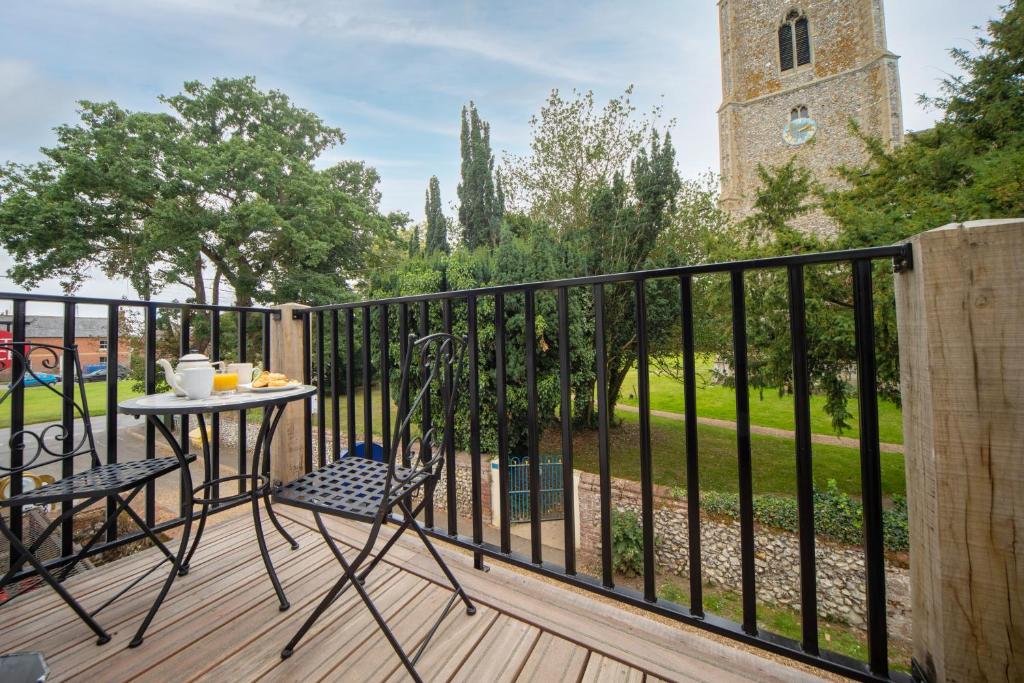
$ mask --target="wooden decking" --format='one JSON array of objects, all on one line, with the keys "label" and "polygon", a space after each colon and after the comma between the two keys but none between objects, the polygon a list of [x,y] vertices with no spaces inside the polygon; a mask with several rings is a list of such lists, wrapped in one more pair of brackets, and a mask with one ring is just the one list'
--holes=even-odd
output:
[{"label": "wooden decking", "polygon": [[[285,510],[286,523],[302,545],[292,552],[268,524],[268,540],[292,609],[281,613],[257,552],[250,515],[241,511],[212,523],[186,577],[178,579],[139,649],[126,646],[165,575],[166,565],[98,616],[114,640],[98,647],[92,634],[49,589],[42,589],[0,607],[0,652],[35,650],[44,653],[55,681],[225,681],[406,680],[405,671],[356,594],[350,590],[325,614],[289,660],[281,661],[279,652],[329,584],[339,576],[339,568],[306,514]],[[473,617],[458,608],[451,612],[419,662],[418,669],[425,680],[646,681],[673,680],[729,681],[816,680],[808,673],[688,630],[667,625],[586,595],[528,576],[493,562],[489,574],[473,570],[470,557],[438,545],[479,608]],[[442,576],[415,538],[403,538],[366,584],[399,640],[410,650],[424,635],[450,594],[440,583]],[[67,585],[87,607],[95,607],[154,561],[153,549],[72,578]],[[352,544],[364,536],[360,525],[332,520],[332,532],[341,544]]]}]

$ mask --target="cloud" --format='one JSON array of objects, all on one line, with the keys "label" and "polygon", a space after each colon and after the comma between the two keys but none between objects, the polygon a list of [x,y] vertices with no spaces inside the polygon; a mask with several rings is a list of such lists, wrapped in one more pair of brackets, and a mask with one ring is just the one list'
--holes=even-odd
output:
[{"label": "cloud", "polygon": [[[497,23],[460,28],[449,22],[428,21],[415,13],[415,6],[405,7],[393,1],[390,8],[379,2],[338,2],[334,0],[297,0],[293,2],[277,2],[270,0],[140,0],[135,6],[146,5],[177,15],[186,14],[213,20],[226,19],[236,22],[249,22],[328,38],[333,41],[344,38],[375,44],[426,48],[468,54],[501,64],[512,66],[534,74],[563,80],[587,83],[601,81],[599,73],[591,63],[577,63],[557,53],[562,41],[553,41],[555,49],[540,42],[536,34],[516,34]],[[119,6],[115,0],[94,0],[94,4],[106,6],[112,11]]]},{"label": "cloud", "polygon": [[52,128],[73,118],[76,106],[74,101],[82,96],[82,91],[63,82],[46,77],[31,61],[20,59],[0,59],[0,102],[5,103],[0,108],[0,144],[0,160],[28,162],[39,158],[38,147],[40,143],[53,142]]},{"label": "cloud", "polygon": [[428,48],[467,53],[495,62],[513,66],[533,73],[558,79],[579,82],[595,82],[599,80],[593,68],[574,64],[550,54],[540,54],[538,42],[522,38],[510,43],[496,36],[494,32],[475,29],[463,29],[398,19],[384,21],[355,17],[341,22],[338,28],[343,35],[367,41]]}]

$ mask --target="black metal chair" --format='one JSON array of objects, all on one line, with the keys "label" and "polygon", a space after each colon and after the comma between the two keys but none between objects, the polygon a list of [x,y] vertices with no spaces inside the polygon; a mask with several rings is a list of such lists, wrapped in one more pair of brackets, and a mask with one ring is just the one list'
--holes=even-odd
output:
[{"label": "black metal chair", "polygon": [[[354,587],[414,680],[420,681],[415,664],[439,626],[460,597],[468,615],[475,614],[476,609],[415,518],[430,500],[429,492],[439,479],[444,463],[444,444],[454,428],[454,413],[458,398],[457,382],[465,355],[466,340],[439,332],[419,339],[411,335],[401,370],[401,385],[398,416],[399,425],[394,434],[387,463],[359,457],[342,458],[277,489],[273,497],[274,502],[311,510],[322,535],[345,572],[327,593],[282,652],[282,658],[288,658],[311,626],[350,585]],[[405,531],[411,528],[416,532],[451,584],[454,593],[412,657],[407,654],[390,629],[363,586],[365,579]],[[324,514],[372,523],[368,537],[351,562],[347,561],[323,522]],[[403,439],[423,403],[431,401],[435,382],[444,407],[442,425],[422,425],[425,432],[413,439]],[[397,524],[394,534],[360,572],[363,563],[370,555],[383,524],[390,519]],[[420,371],[421,384],[410,402],[410,377],[416,368]],[[419,503],[412,506],[415,492],[423,493]],[[401,521],[391,516],[396,507],[402,513]],[[415,369],[412,360],[418,356],[419,361]]]},{"label": "black metal chair", "polygon": [[[76,439],[73,425],[58,423],[34,425],[12,431],[9,440],[11,460],[5,465],[0,461],[0,473],[18,479],[31,468],[70,463],[76,458],[89,456],[89,469],[0,501],[0,509],[60,504],[61,511],[29,546],[18,537],[0,514],[0,531],[10,545],[10,566],[0,580],[0,588],[24,577],[19,571],[27,563],[42,580],[49,584],[98,637],[97,645],[107,643],[111,638],[93,617],[168,560],[181,571],[188,535],[185,531],[178,554],[173,554],[139,514],[131,508],[131,502],[151,482],[164,475],[180,471],[191,491],[191,480],[187,465],[196,456],[168,457],[103,464],[96,450],[77,348],[23,341],[0,342],[0,351],[9,361],[0,363],[11,370],[12,378],[0,399],[0,406],[14,395],[21,401],[26,381],[30,378],[60,398],[64,416],[70,406],[72,419],[81,422],[81,436]],[[164,554],[164,559],[90,613],[61,584],[124,512]],[[77,513],[109,498],[114,501],[113,513],[107,513],[105,521],[75,555],[47,563],[40,559],[38,552],[52,534]],[[67,395],[39,377],[31,366],[34,361],[44,370],[59,370],[62,357],[65,362],[64,372],[74,372],[77,400],[74,393]],[[172,572],[140,629],[140,633],[151,620],[169,589]]]}]

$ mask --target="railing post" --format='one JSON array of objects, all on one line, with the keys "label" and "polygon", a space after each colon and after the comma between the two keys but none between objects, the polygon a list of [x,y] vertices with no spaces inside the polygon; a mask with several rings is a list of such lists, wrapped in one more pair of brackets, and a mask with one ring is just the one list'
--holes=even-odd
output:
[{"label": "railing post", "polygon": [[912,238],[913,267],[895,276],[910,530],[914,666],[929,681],[1022,680],[1024,671],[1024,378],[1024,218],[950,224]]},{"label": "railing post", "polygon": [[[309,361],[303,357],[303,348],[310,348],[309,344],[303,344],[303,321],[294,316],[294,311],[308,307],[295,303],[288,303],[273,307],[279,314],[271,315],[270,354],[270,366],[274,372],[283,373],[290,378],[302,379],[305,363]],[[302,402],[293,402],[286,408],[278,426],[271,447],[271,479],[275,482],[290,482],[304,474],[304,419]],[[318,407],[318,414],[322,417],[325,409],[322,405]]]}]

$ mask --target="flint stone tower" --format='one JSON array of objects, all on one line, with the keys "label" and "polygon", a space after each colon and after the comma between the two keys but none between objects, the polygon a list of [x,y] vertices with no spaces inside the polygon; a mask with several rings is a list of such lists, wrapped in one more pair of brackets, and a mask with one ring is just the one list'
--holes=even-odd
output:
[{"label": "flint stone tower", "polygon": [[[723,101],[718,111],[720,144],[721,203],[737,220],[750,213],[759,183],[757,164],[769,167],[785,164],[792,156],[826,186],[835,187],[841,182],[831,170],[839,165],[863,163],[866,156],[861,142],[849,131],[849,120],[854,119],[864,132],[894,146],[902,142],[903,130],[897,56],[887,49],[882,0],[719,0]],[[800,229],[826,234],[835,228],[820,211],[800,218]]]}]

